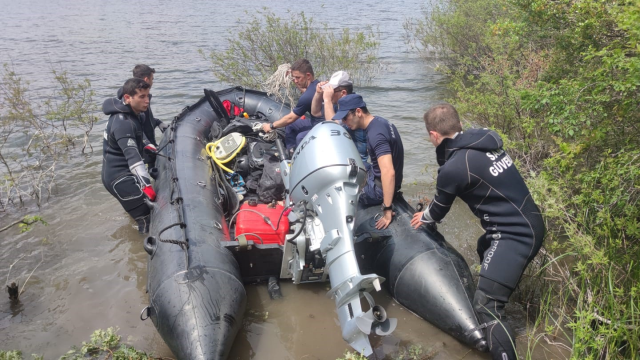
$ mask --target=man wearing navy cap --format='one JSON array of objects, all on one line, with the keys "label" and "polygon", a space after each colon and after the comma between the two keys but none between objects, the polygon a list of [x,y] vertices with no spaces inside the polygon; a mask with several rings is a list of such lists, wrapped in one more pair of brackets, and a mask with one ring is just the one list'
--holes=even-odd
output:
[{"label": "man wearing navy cap", "polygon": [[386,119],[370,114],[362,97],[358,94],[349,94],[338,100],[338,110],[333,118],[335,120],[342,120],[351,130],[362,129],[366,131],[368,153],[371,159],[371,166],[368,171],[368,177],[367,182],[359,198],[359,202],[364,205],[373,205],[382,204],[383,215],[376,223],[376,229],[384,229],[391,223],[393,214],[392,202],[396,193],[400,190],[403,176],[404,152],[402,141],[396,127]]}]

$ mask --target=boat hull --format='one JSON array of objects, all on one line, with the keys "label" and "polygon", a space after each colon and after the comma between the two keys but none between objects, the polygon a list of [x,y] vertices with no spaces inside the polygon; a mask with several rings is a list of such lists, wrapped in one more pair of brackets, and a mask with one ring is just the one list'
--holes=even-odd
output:
[{"label": "boat hull", "polygon": [[172,123],[159,144],[160,154],[157,158],[158,175],[154,185],[157,195],[151,214],[150,236],[145,240],[145,248],[150,254],[148,264],[148,288],[150,303],[148,314],[162,337],[178,359],[226,359],[241,324],[246,305],[246,295],[238,265],[231,253],[221,245],[222,241],[229,240],[229,232],[220,203],[220,194],[204,151],[205,142],[212,124],[223,121],[213,110],[204,97],[197,103],[183,111]]},{"label": "boat hull", "polygon": [[379,206],[359,209],[355,224],[356,249],[362,273],[374,273],[386,278],[385,285],[394,299],[411,311],[465,344],[483,351],[487,348],[483,333],[478,330],[478,321],[472,306],[475,287],[469,268],[462,256],[446,242],[440,233],[432,233],[424,227],[415,230],[409,225],[415,211],[400,194],[393,202],[395,216],[393,221],[386,230],[376,230],[375,223],[381,211]]},{"label": "boat hull", "polygon": [[[145,248],[149,254],[147,286],[150,304],[146,312],[177,359],[226,359],[241,324],[246,305],[246,295],[243,284],[280,276],[283,272],[282,264],[283,248],[277,244],[242,244],[235,240],[234,231],[228,227],[226,220],[237,211],[239,205],[235,195],[224,197],[223,193],[231,194],[234,190],[220,181],[222,177],[212,165],[205,151],[206,140],[215,132],[221,137],[231,121],[222,103],[227,100],[252,115],[259,113],[272,122],[289,113],[291,108],[268,97],[265,93],[236,87],[214,93],[205,89],[205,96],[195,104],[184,109],[176,118],[161,140],[156,165],[159,171],[154,186],[158,197],[152,207],[150,236],[145,240]],[[381,231],[375,229],[375,217],[379,210],[378,206],[358,210],[355,221],[355,248],[362,274],[375,273],[387,279],[385,283],[391,294],[400,304],[467,345],[482,349],[484,341],[471,305],[474,287],[469,268],[460,254],[447,243],[439,233],[431,233],[425,229],[412,230],[409,223],[414,211],[400,195],[394,202],[396,217],[388,229]],[[251,126],[253,120],[247,119],[247,124],[236,122],[238,127]]]}]

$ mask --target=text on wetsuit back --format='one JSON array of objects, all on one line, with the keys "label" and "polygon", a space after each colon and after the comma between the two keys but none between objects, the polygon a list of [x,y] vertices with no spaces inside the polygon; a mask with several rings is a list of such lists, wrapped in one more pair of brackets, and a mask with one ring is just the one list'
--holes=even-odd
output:
[{"label": "text on wetsuit back", "polygon": [[490,172],[493,176],[497,176],[513,164],[512,160],[507,153],[501,160],[495,161],[494,160],[498,159],[504,153],[503,149],[493,151],[485,153],[493,162],[493,166],[490,167]]}]

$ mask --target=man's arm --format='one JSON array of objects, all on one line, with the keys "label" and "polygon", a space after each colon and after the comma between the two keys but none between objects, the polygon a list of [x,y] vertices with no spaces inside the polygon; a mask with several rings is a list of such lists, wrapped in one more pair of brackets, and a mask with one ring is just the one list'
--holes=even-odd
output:
[{"label": "man's arm", "polygon": [[455,179],[443,176],[444,172],[440,172],[438,175],[436,187],[436,193],[433,199],[424,211],[415,213],[411,221],[411,226],[417,228],[425,222],[428,226],[434,226],[437,222],[439,223],[446,215],[449,211],[457,195],[444,190],[443,190],[441,185],[446,181],[448,188],[455,188]]},{"label": "man's arm", "polygon": [[154,118],[155,125],[154,126],[161,130],[162,134],[169,126],[169,125],[164,123],[164,122],[156,118]]},{"label": "man's arm", "polygon": [[[282,128],[296,121],[300,116],[296,115],[293,111],[291,112],[280,119],[272,123],[274,129],[281,128]],[[270,132],[271,130],[271,123],[264,123],[262,126],[262,131],[266,132]]]},{"label": "man's arm", "polygon": [[444,218],[449,211],[457,195],[446,192],[441,189],[437,188],[437,190],[433,200],[424,212],[425,216],[423,217],[430,219],[434,221],[439,222]]},{"label": "man's arm", "polygon": [[151,186],[151,178],[146,169],[135,138],[135,128],[133,124],[130,124],[130,121],[118,120],[122,122],[114,130],[114,136],[119,146],[124,154],[132,174],[138,178],[141,189],[152,201],[155,200],[155,193]]},{"label": "man's arm", "polygon": [[322,115],[322,111],[323,91],[322,86],[329,82],[324,81],[326,82],[321,82],[317,84],[316,91],[312,100],[311,108],[310,112],[312,116],[317,117],[323,116]]},{"label": "man's arm", "polygon": [[324,90],[323,94],[324,106],[324,110],[325,120],[328,121],[333,121],[337,123],[338,123],[342,122],[338,120],[333,120],[334,114],[335,116],[334,106],[332,102],[332,98],[334,93],[334,89],[330,86],[329,86]]},{"label": "man's arm", "polygon": [[[386,154],[377,158],[381,173],[381,179],[383,195],[383,206],[391,206],[395,190],[395,171],[392,160],[391,154]],[[391,223],[393,214],[392,210],[386,210],[381,218],[377,221],[376,226],[377,229],[385,229]]]}]

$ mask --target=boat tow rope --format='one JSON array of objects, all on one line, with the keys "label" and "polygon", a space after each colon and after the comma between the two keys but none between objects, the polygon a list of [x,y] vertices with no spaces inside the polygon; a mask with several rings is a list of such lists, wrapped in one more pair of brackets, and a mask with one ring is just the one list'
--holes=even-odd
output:
[{"label": "boat tow rope", "polygon": [[466,336],[478,330],[481,330],[486,328],[499,322],[498,320],[494,320],[487,323],[484,323],[478,326],[471,329],[464,333],[465,337]]},{"label": "boat tow rope", "polygon": [[[178,245],[185,253],[187,268],[189,268],[189,254],[188,256],[189,243],[186,232],[187,225],[184,221],[184,216],[183,203],[179,187],[177,184],[178,180],[175,162],[177,158],[175,143],[176,130],[179,122],[178,120],[184,116],[191,109],[187,106],[179,115],[174,117],[169,128],[164,132],[169,131],[167,143],[162,146],[157,152],[159,152],[170,144],[172,145],[167,150],[172,156],[166,156],[169,163],[168,167],[171,173],[171,179],[170,184],[171,188],[169,200],[170,204],[177,207],[177,213],[178,221],[163,228],[158,235],[158,241],[171,244]],[[162,239],[162,234],[167,230],[176,226],[180,227],[184,240],[168,239]]]},{"label": "boat tow rope", "polygon": [[165,243],[175,244],[176,245],[180,246],[181,249],[186,250],[190,247],[189,246],[188,242],[184,241],[168,239],[162,239],[162,234],[167,230],[173,227],[178,226],[182,229],[186,228],[186,224],[181,222],[177,222],[167,226],[160,231],[158,237],[158,241]]}]

